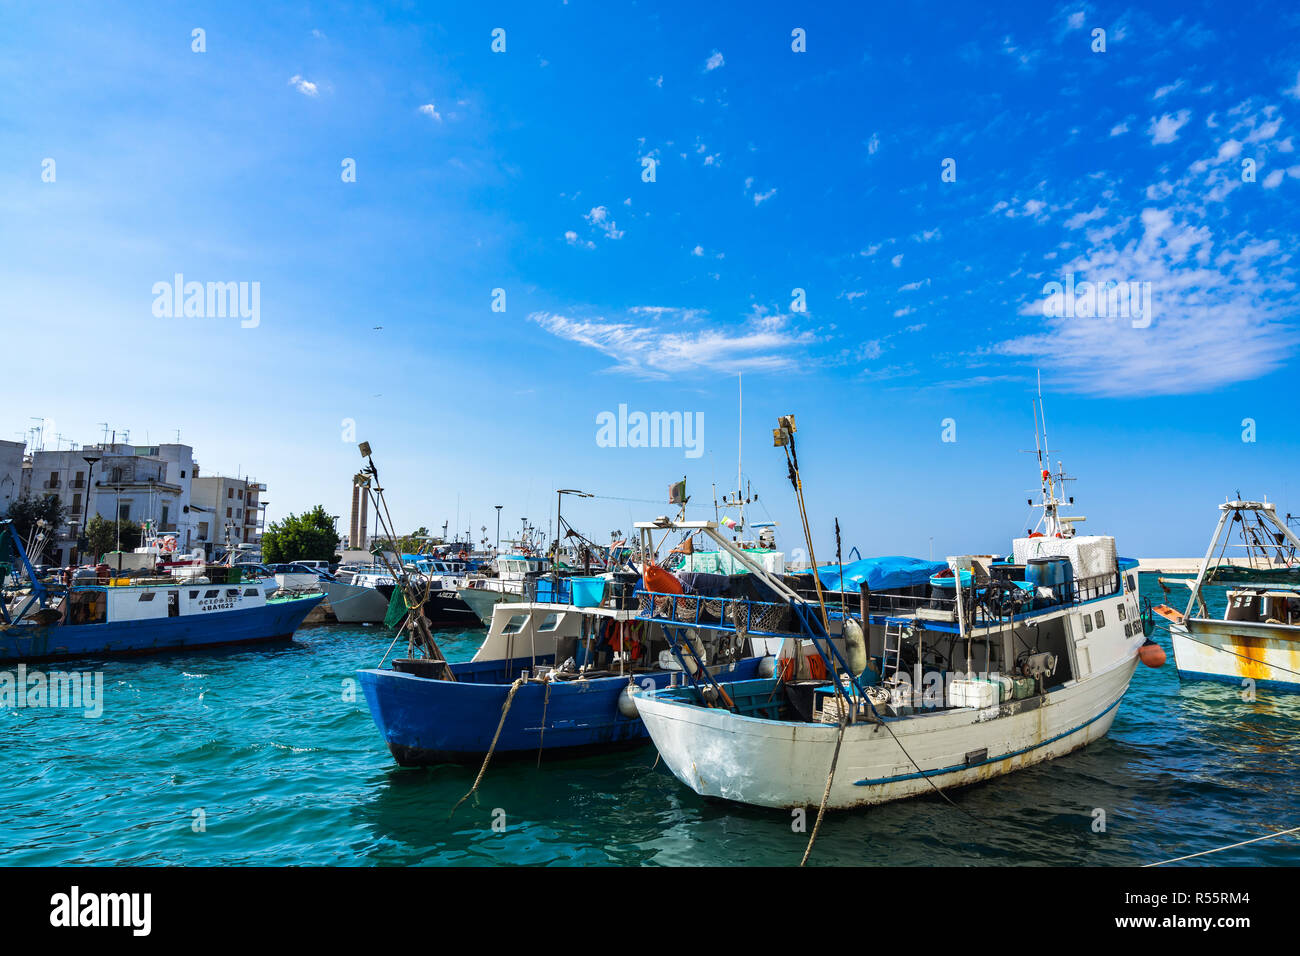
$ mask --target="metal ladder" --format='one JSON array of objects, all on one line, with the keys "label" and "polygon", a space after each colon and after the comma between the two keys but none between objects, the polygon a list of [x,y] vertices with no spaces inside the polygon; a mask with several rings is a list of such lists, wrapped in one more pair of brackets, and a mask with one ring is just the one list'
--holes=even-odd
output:
[{"label": "metal ladder", "polygon": [[[881,684],[888,684],[896,683],[901,664],[901,653],[903,640],[904,624],[892,621],[887,621],[885,627],[882,660]],[[891,665],[890,658],[892,653],[893,659]]]}]

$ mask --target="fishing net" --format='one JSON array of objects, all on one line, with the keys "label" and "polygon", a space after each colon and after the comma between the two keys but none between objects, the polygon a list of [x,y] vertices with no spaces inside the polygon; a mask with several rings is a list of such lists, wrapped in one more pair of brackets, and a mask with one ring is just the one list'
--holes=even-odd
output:
[{"label": "fishing net", "polygon": [[390,604],[384,619],[384,625],[390,629],[395,629],[403,623],[409,610],[402,588],[394,587],[390,600]]}]

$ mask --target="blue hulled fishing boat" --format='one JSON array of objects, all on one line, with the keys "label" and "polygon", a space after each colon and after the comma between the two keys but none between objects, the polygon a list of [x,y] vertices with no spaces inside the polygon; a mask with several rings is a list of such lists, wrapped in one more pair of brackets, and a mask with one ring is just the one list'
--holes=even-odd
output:
[{"label": "blue hulled fishing boat", "polygon": [[[636,621],[635,604],[625,608],[617,606],[583,606],[542,602],[497,605],[487,637],[470,662],[450,663],[423,657],[394,660],[392,669],[363,669],[358,675],[372,717],[399,765],[412,766],[451,762],[480,763],[489,752],[500,758],[576,754],[642,745],[650,739],[629,697],[629,688],[663,688],[677,683],[684,670],[699,665],[676,657],[660,627]],[[728,681],[759,677],[764,658],[746,657],[744,642],[702,645],[699,651],[710,673]]]},{"label": "blue hulled fishing boat", "polygon": [[93,578],[68,580],[62,585],[47,584],[34,572],[10,521],[0,521],[0,554],[11,554],[17,562],[2,562],[6,585],[0,607],[0,663],[134,655],[225,645],[290,639],[324,594],[269,599],[258,584],[241,582],[237,569],[224,569],[224,582],[201,577],[150,580],[146,583],[130,583],[111,578],[105,566]]}]

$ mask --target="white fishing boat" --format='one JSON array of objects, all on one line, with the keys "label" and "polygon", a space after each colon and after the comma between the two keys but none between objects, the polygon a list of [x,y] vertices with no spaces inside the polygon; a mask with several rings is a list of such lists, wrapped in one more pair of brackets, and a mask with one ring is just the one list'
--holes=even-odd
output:
[{"label": "white fishing boat", "polygon": [[[1012,558],[968,554],[949,558],[944,569],[917,583],[915,559],[877,559],[885,585],[874,589],[866,577],[852,590],[847,567],[818,566],[807,587],[792,586],[719,534],[717,522],[658,521],[638,524],[646,554],[654,554],[652,536],[661,529],[705,534],[775,595],[775,601],[729,600],[708,607],[647,567],[641,619],[658,623],[688,649],[703,629],[733,629],[785,640],[775,677],[723,683],[693,674],[685,686],[635,693],[638,710],[664,762],[679,780],[699,794],[765,807],[809,807],[849,808],[875,804],[983,781],[1075,751],[1104,736],[1111,726],[1140,658],[1157,667],[1163,655],[1146,650],[1133,561],[1118,559],[1112,536],[1078,535],[1058,493],[1066,476],[1043,467],[1045,439],[1039,453],[1042,490],[1040,529],[1014,541]],[[777,433],[798,482],[793,416],[785,416]]]},{"label": "white fishing boat", "polygon": [[[391,573],[380,565],[368,567],[342,568],[334,575],[335,580],[322,583],[330,609],[339,623],[368,623],[375,624],[383,622],[389,607],[392,587],[397,583]],[[387,587],[387,591],[378,590],[382,586]]]},{"label": "white fishing boat", "polygon": [[[1167,622],[1179,677],[1210,680],[1251,686],[1256,689],[1300,691],[1300,540],[1287,522],[1279,518],[1274,504],[1266,501],[1230,500],[1220,506],[1220,518],[1196,579],[1159,579],[1167,593],[1171,584],[1189,587],[1191,594],[1183,611],[1161,604],[1153,610]],[[1212,588],[1222,594],[1223,616],[1213,617],[1207,600]],[[1245,550],[1245,554],[1227,554],[1229,546]]]}]

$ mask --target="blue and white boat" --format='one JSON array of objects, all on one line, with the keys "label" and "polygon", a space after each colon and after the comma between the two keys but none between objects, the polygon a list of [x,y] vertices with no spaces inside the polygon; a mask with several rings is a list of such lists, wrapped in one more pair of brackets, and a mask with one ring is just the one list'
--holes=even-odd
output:
[{"label": "blue and white boat", "polygon": [[[403,767],[444,763],[480,763],[490,751],[495,759],[579,754],[638,746],[648,742],[648,735],[629,697],[629,687],[664,688],[677,683],[685,668],[699,666],[677,655],[660,627],[635,621],[637,610],[630,597],[596,601],[596,606],[542,602],[496,604],[487,637],[469,662],[449,664],[424,658],[395,659],[392,669],[363,669],[358,676],[372,716],[392,754]],[[713,640],[701,644],[701,655],[711,675],[733,682],[760,676],[765,659],[770,674],[773,660],[752,657],[744,640]]]},{"label": "blue and white boat", "polygon": [[2,544],[6,539],[31,585],[6,589],[0,607],[0,663],[136,655],[226,645],[290,639],[323,594],[268,600],[263,588],[254,583],[214,583],[201,577],[170,582],[114,585],[105,572],[88,583],[73,581],[60,587],[46,584],[35,574],[9,521],[0,521],[0,553],[9,553]]}]

